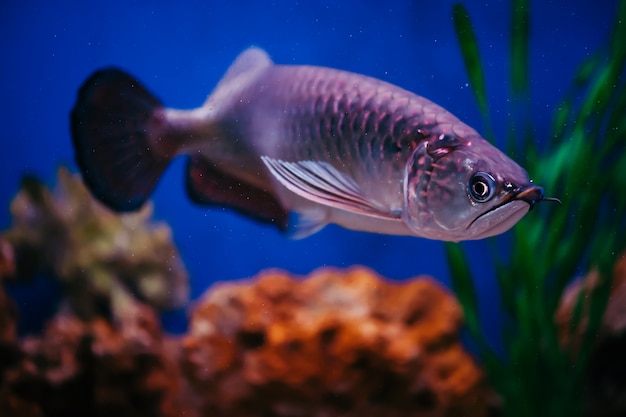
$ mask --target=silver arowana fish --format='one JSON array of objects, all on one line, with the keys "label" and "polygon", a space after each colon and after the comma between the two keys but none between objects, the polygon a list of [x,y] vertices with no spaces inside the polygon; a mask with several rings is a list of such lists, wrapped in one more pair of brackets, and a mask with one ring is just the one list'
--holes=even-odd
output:
[{"label": "silver arowana fish", "polygon": [[543,189],[533,184],[523,169],[445,109],[424,98],[383,81],[361,75],[324,67],[275,65],[263,50],[252,48],[241,53],[203,105],[195,110],[167,109],[131,76],[113,67],[95,72],[81,87],[70,120],[77,162],[87,185],[95,196],[115,211],[127,211],[139,208],[148,198],[169,162],[179,154],[189,155],[186,184],[190,199],[202,204],[226,206],[287,231],[294,237],[307,236],[331,222],[355,230],[454,241],[486,238],[507,231],[538,202],[544,200]]}]

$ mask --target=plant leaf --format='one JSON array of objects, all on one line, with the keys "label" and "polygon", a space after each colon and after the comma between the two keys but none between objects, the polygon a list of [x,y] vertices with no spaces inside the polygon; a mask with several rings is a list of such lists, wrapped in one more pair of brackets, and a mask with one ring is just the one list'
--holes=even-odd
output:
[{"label": "plant leaf", "polygon": [[477,41],[467,9],[462,4],[455,4],[453,10],[453,20],[458,42],[460,46],[466,70],[468,74],[470,84],[475,95],[479,109],[481,113],[487,133],[485,135],[490,142],[493,142],[492,128],[489,115],[484,72],[481,60]]},{"label": "plant leaf", "polygon": [[528,0],[513,0],[512,9],[511,38],[511,80],[513,93],[516,95],[521,95],[526,93],[528,88],[528,76],[529,72],[528,63],[528,46],[530,22],[530,18],[529,14],[530,6]]}]

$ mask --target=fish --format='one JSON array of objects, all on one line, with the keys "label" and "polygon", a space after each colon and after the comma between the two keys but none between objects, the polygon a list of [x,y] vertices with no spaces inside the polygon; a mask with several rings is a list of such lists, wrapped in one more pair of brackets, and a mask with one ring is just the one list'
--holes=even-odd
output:
[{"label": "fish", "polygon": [[126,71],[112,66],[95,71],[80,87],[70,116],[71,132],[77,166],[92,194],[115,212],[137,211],[149,198],[172,159],[184,154],[187,158],[185,186],[190,199],[197,204],[230,208],[264,223],[273,225],[293,238],[304,238],[333,223],[352,230],[393,235],[408,235],[443,241],[477,240],[500,234],[511,228],[539,202],[556,199],[544,197],[543,189],[532,182],[525,170],[447,110],[425,98],[384,81],[355,73],[320,66],[275,64],[263,49],[251,47],[239,55],[200,108],[186,110],[165,107],[150,91]]}]

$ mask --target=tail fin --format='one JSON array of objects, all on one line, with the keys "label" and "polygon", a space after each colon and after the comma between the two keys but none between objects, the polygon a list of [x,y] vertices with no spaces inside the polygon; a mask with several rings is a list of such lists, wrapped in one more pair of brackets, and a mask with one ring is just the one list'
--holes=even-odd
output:
[{"label": "tail fin", "polygon": [[77,163],[82,173],[84,180],[95,196],[105,204],[116,211],[131,211],[139,208],[148,198],[173,155],[167,157],[159,154],[150,145],[150,136],[158,125],[159,110],[163,109],[161,103],[131,76],[120,70],[111,68],[97,71],[85,81],[79,91],[76,103],[71,113],[71,129]]}]

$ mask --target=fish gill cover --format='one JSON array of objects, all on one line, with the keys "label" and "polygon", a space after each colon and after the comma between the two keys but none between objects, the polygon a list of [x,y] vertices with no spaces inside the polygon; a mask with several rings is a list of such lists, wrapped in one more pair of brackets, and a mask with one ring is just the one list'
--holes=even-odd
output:
[{"label": "fish gill cover", "polygon": [[[511,108],[508,137],[508,151],[517,153],[534,178],[561,196],[562,206],[544,207],[529,220],[523,221],[513,231],[510,245],[492,244],[492,257],[498,280],[502,305],[507,318],[503,334],[504,353],[500,354],[491,347],[481,326],[472,275],[461,245],[447,243],[446,250],[456,292],[463,306],[468,327],[493,384],[503,398],[503,413],[508,416],[572,416],[600,412],[590,407],[585,386],[589,362],[602,321],[612,285],[612,267],[623,254],[626,243],[626,122],[626,2],[621,0],[607,44],[591,54],[580,66],[570,89],[554,113],[553,130],[545,145],[539,146],[533,132],[529,83],[530,1],[514,0],[511,7],[510,66]],[[455,27],[471,84],[488,131],[490,120],[483,67],[479,55],[479,45],[466,7],[456,4],[453,13]],[[559,340],[555,316],[566,287],[579,271],[593,271],[593,283],[586,284],[593,290],[580,291],[568,316],[564,318],[569,336],[578,335],[579,343],[564,344]]]}]

